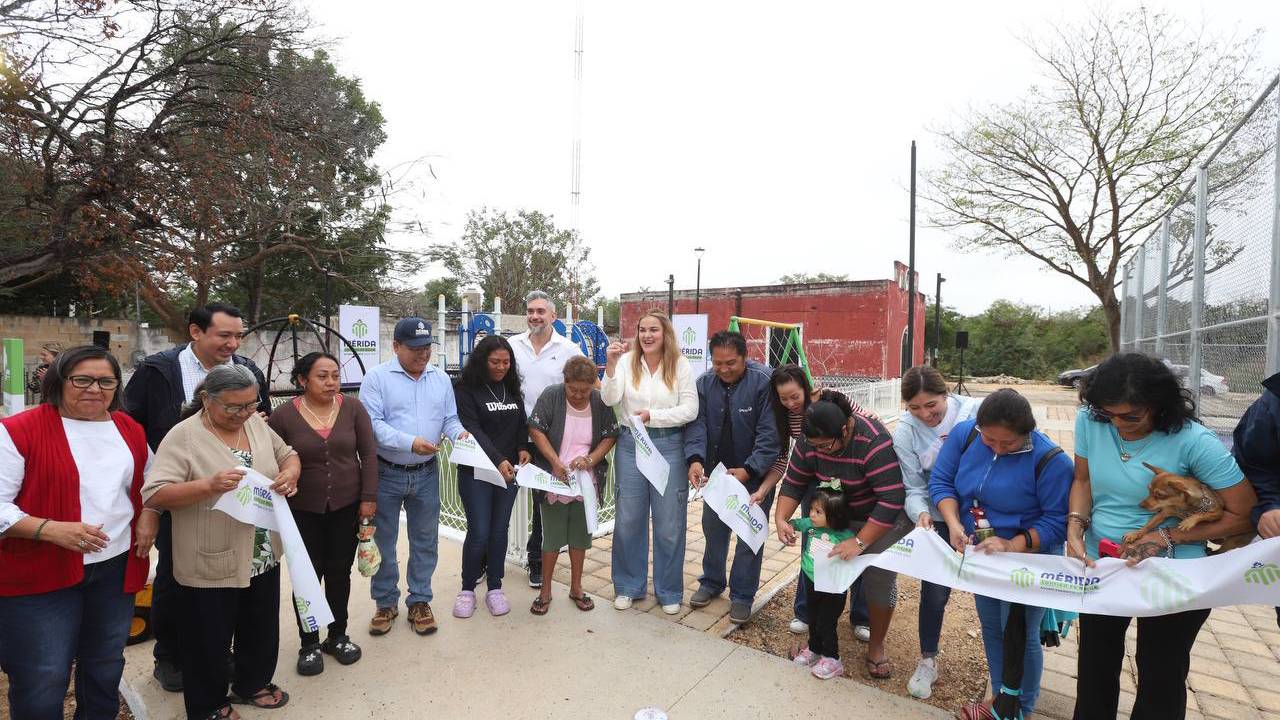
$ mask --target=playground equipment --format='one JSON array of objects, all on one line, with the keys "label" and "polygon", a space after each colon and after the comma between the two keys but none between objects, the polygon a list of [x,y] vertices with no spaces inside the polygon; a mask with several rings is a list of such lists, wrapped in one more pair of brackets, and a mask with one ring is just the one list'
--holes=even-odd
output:
[{"label": "playground equipment", "polygon": [[[346,337],[325,323],[305,318],[295,313],[286,316],[274,318],[258,323],[244,332],[246,340],[258,333],[269,334],[272,328],[279,326],[270,342],[266,365],[262,368],[269,385],[278,374],[272,371],[276,366],[281,343],[287,331],[290,339],[289,352],[295,365],[300,357],[319,348],[331,353],[334,340],[346,346],[352,359],[360,365],[362,375],[367,369],[359,353]],[[342,390],[348,392],[358,389],[358,383],[347,383],[342,386]],[[308,339],[300,338],[300,333],[305,337],[308,333],[316,339],[314,344]],[[276,391],[271,394],[295,394],[290,391]],[[300,349],[300,342],[306,347]],[[261,343],[266,348],[267,342]]]},{"label": "playground equipment", "polygon": [[[785,339],[776,351],[777,365],[785,364],[792,361],[792,353],[795,353],[795,363],[801,367],[812,386],[813,379],[803,345],[802,328],[800,324],[785,323],[773,321],[731,316],[728,331],[741,333],[740,325],[753,325],[773,329],[785,331]],[[766,350],[766,359],[771,366],[776,364],[772,361],[775,355],[775,343],[771,337]]]}]

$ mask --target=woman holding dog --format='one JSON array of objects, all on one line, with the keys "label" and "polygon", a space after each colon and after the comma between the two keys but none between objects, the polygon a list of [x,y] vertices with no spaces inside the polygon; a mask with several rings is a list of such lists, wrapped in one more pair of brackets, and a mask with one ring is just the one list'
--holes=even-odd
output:
[{"label": "woman holding dog", "polygon": [[[1256,494],[1219,438],[1197,420],[1191,395],[1162,360],[1138,353],[1121,353],[1108,358],[1086,379],[1082,393],[1084,405],[1075,422],[1075,471],[1070,498],[1067,553],[1092,568],[1104,539],[1119,546],[1119,555],[1132,565],[1151,557],[1196,558],[1206,555],[1205,541],[1253,531],[1249,516]],[[1184,718],[1190,650],[1210,610],[1194,610],[1138,619],[1136,660],[1139,680],[1131,720]],[[1125,634],[1132,618],[1081,614],[1075,720],[1116,716],[1120,686],[1119,676],[1125,653]],[[1178,490],[1169,495],[1196,498],[1185,508],[1165,508],[1187,514],[1209,511],[1220,518],[1200,523],[1188,530],[1179,529],[1179,517],[1171,517],[1153,529],[1146,529],[1155,511],[1142,508],[1155,479]]]}]

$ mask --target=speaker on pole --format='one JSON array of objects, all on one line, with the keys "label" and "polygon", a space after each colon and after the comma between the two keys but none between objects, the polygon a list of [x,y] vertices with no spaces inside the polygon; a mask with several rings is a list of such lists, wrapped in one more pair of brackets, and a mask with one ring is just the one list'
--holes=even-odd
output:
[{"label": "speaker on pole", "polygon": [[968,348],[969,333],[966,331],[957,331],[955,334],[955,343],[956,347],[959,351],[959,359],[958,368],[959,380],[953,391],[958,395],[962,394],[969,395],[970,393],[964,385],[964,368],[963,364],[964,356],[964,350]]},{"label": "speaker on pole", "polygon": [[967,349],[968,345],[969,333],[966,331],[957,331],[955,334],[955,345],[957,349]]}]

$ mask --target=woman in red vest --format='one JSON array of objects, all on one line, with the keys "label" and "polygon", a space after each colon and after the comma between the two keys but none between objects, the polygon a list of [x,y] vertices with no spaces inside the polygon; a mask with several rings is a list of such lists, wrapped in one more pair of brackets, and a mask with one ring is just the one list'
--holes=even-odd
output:
[{"label": "woman in red vest", "polygon": [[150,453],[143,428],[119,409],[121,370],[111,353],[92,345],[63,351],[46,372],[42,387],[43,404],[0,421],[0,665],[9,676],[9,716],[35,720],[61,720],[73,660],[76,672],[76,718],[113,720],[119,711],[117,690],[124,666],[123,650],[129,633],[135,595],[148,579],[148,557],[158,526],[158,513],[143,510],[140,492]]}]

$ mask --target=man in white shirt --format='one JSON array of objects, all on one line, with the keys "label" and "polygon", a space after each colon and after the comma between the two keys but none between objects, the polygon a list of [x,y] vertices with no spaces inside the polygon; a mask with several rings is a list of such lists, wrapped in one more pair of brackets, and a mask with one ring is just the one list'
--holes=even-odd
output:
[{"label": "man in white shirt", "polygon": [[[555,304],[546,293],[540,290],[533,290],[525,297],[527,331],[509,338],[515,357],[515,364],[520,376],[525,409],[532,410],[543,390],[550,386],[563,382],[563,368],[571,357],[582,354],[580,348],[568,338],[555,332],[553,324],[557,318]],[[541,547],[542,532],[540,516],[536,502],[532,527],[527,546],[529,577],[529,586],[537,588],[542,586]]]}]

